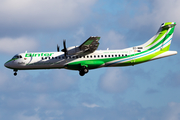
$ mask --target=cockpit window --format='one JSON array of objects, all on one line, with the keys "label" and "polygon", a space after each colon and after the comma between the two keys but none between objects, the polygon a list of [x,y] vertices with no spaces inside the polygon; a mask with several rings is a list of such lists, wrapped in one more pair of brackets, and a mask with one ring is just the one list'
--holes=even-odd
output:
[{"label": "cockpit window", "polygon": [[17,57],[17,55],[15,55],[12,59],[18,58]]},{"label": "cockpit window", "polygon": [[11,59],[22,58],[22,56],[20,55],[16,55]]}]

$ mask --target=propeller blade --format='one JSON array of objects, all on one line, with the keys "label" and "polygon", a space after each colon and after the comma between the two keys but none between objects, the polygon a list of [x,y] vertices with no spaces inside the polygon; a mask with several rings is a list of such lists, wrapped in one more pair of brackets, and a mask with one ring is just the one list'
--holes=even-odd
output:
[{"label": "propeller blade", "polygon": [[60,49],[57,43],[57,50],[59,53],[59,49]]},{"label": "propeller blade", "polygon": [[63,40],[63,43],[64,49],[60,50],[63,52],[64,52],[65,56],[66,59],[67,57],[67,51],[66,44],[66,40]]},{"label": "propeller blade", "polygon": [[63,43],[65,52],[67,52],[66,44],[66,40],[63,40]]},{"label": "propeller blade", "polygon": [[63,52],[67,52],[66,44],[66,40],[63,40],[63,43],[64,49],[60,50]]}]

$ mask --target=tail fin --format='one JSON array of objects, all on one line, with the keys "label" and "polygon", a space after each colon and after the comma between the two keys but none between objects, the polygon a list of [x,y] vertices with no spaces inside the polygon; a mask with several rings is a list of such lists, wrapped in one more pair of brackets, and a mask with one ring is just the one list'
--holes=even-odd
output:
[{"label": "tail fin", "polygon": [[158,31],[155,36],[152,37],[152,38],[142,45],[144,49],[145,50],[150,49],[148,50],[153,49],[160,46],[160,50],[165,51],[169,51],[170,46],[173,35],[173,34],[175,27],[176,23],[174,22],[165,22],[167,23],[163,23],[160,27]]},{"label": "tail fin", "polygon": [[135,49],[140,49],[141,47],[140,53],[139,53],[134,54],[138,56],[134,57],[135,64],[137,64],[149,61],[149,60],[153,60],[169,56],[177,54],[177,51],[169,51],[170,45],[172,40],[173,34],[175,27],[176,23],[174,22],[166,22],[161,25],[158,31],[155,36],[154,36],[149,40],[145,43],[139,46],[133,47],[134,50],[139,51]]}]

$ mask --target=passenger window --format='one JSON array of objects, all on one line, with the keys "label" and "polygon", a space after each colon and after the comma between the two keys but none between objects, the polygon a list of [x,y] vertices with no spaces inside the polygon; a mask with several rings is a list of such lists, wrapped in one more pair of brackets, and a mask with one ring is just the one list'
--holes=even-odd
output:
[{"label": "passenger window", "polygon": [[42,59],[43,60],[44,60],[43,56]]},{"label": "passenger window", "polygon": [[120,57],[121,57],[120,53],[119,56]]},{"label": "passenger window", "polygon": [[98,54],[98,59],[100,57]]},{"label": "passenger window", "polygon": [[127,54],[124,55],[127,56]]},{"label": "passenger window", "polygon": [[64,59],[64,57],[61,58]]},{"label": "passenger window", "polygon": [[47,57],[44,58],[47,59]]},{"label": "passenger window", "polygon": [[93,57],[91,56],[90,56],[91,58]]},{"label": "passenger window", "polygon": [[61,59],[60,55],[59,58],[60,59]]},{"label": "passenger window", "polygon": [[117,57],[117,55],[114,56]]},{"label": "passenger window", "polygon": [[103,55],[100,56],[103,58]]},{"label": "passenger window", "polygon": [[122,53],[122,58],[124,56]]},{"label": "passenger window", "polygon": [[96,55],[94,55],[94,58],[96,58]]},{"label": "passenger window", "polygon": [[89,56],[86,57],[89,58]]},{"label": "passenger window", "polygon": [[22,58],[21,54],[19,57]]},{"label": "passenger window", "polygon": [[111,56],[114,57],[114,55]]},{"label": "passenger window", "polygon": [[104,56],[107,57],[107,55]]}]

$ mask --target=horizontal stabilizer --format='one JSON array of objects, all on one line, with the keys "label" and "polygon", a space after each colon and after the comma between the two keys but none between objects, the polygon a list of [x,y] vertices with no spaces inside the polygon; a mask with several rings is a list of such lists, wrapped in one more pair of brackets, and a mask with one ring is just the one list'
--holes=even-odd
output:
[{"label": "horizontal stabilizer", "polygon": [[178,54],[177,53],[177,51],[167,51],[151,59],[152,60],[158,59],[161,58],[170,56]]}]

